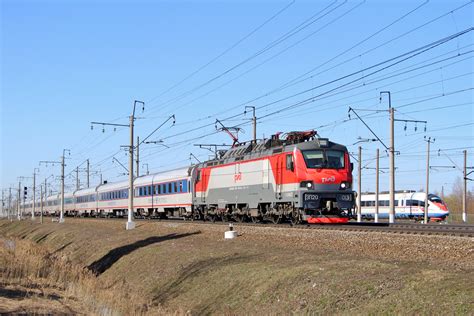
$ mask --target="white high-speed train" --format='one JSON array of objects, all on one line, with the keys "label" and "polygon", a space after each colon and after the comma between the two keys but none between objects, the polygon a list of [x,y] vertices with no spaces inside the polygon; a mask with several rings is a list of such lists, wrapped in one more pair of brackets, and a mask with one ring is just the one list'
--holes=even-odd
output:
[{"label": "white high-speed train", "polygon": [[[413,191],[395,191],[395,218],[400,218],[423,219],[425,210],[425,201],[426,193]],[[448,215],[449,217],[449,210],[446,204],[439,196],[432,194],[428,194],[428,218],[431,220],[445,220]],[[362,193],[361,200],[361,211],[362,217],[367,219],[374,218],[375,214],[375,193]],[[379,194],[379,218],[388,218],[389,214],[389,192],[383,192]]]}]

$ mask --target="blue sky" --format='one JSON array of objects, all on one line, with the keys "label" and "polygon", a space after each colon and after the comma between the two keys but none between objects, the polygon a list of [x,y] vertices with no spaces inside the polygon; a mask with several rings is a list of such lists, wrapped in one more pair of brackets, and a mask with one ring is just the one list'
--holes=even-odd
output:
[{"label": "blue sky", "polygon": [[[343,80],[327,83],[472,27],[474,2],[463,1],[210,1],[18,1],[2,0],[1,9],[1,188],[17,187],[17,176],[31,176],[40,160],[59,160],[64,147],[71,150],[66,169],[68,188],[76,184],[70,170],[90,158],[92,169],[109,181],[122,180],[124,169],[112,161],[113,156],[126,165],[128,156],[119,146],[128,144],[128,129],[122,128],[90,129],[90,121],[101,121],[127,124],[134,99],[146,101],[145,110],[136,122],[136,134],[143,138],[172,114],[176,114],[176,125],[166,124],[151,139],[162,140],[169,148],[157,145],[144,145],[141,152],[142,164],[147,164],[152,173],[189,164],[189,152],[204,160],[210,153],[195,147],[194,143],[230,143],[227,134],[215,133],[214,120],[236,115],[225,124],[242,126],[241,140],[249,140],[252,135],[248,114],[243,115],[245,105],[257,106],[258,135],[267,137],[273,133],[316,128],[321,136],[349,146],[350,151],[357,153],[357,138],[374,138],[359,120],[348,120],[348,106],[369,111],[358,112],[384,142],[388,144],[388,115],[374,110],[387,110],[387,99],[379,100],[379,91],[390,90],[398,119],[428,120],[426,134],[423,124],[413,125],[396,122],[397,189],[422,189],[425,181],[425,136],[437,138],[432,147],[432,166],[462,166],[462,149],[467,148],[469,165],[474,165],[473,68],[473,31],[383,70],[379,66],[375,75],[368,69]],[[438,168],[431,171],[431,191],[450,190],[461,173],[459,169]],[[376,148],[384,149],[380,143],[362,143],[364,164],[372,168]],[[374,190],[374,169],[363,169],[363,190]],[[39,181],[52,174],[59,175],[59,165],[40,166]],[[272,93],[267,93],[313,69],[317,69],[302,78],[306,79]],[[314,102],[291,108],[285,108],[315,96]],[[381,174],[381,187],[388,190],[388,174]],[[381,166],[388,167],[388,158],[382,157]],[[306,21],[308,25],[300,30],[297,26]],[[85,183],[85,174],[80,172],[81,183]],[[95,174],[91,182],[98,183],[99,177]],[[315,90],[299,93],[320,85]]]}]

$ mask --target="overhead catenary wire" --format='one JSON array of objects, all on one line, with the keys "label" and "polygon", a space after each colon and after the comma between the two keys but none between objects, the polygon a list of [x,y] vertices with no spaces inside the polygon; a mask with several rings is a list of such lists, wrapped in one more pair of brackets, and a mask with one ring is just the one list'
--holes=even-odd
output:
[{"label": "overhead catenary wire", "polygon": [[[260,109],[291,98],[311,91],[317,88],[323,87],[361,73],[370,69],[372,69],[390,62],[395,61],[391,64],[383,67],[365,75],[352,80],[352,81],[340,85],[327,91],[321,93],[316,96],[308,98],[286,107],[277,111],[275,111],[260,117],[260,119],[266,117],[274,115],[293,108],[301,106],[305,102],[312,102],[321,96],[325,95],[356,82],[394,66],[421,54],[467,33],[473,30],[473,27],[441,39],[399,55],[365,68],[337,78],[321,84],[317,86],[280,99],[257,107],[259,109]],[[214,125],[214,123],[208,123],[167,137],[162,139],[167,139],[183,135]],[[240,113],[227,117],[221,121],[232,119],[240,116],[244,113]]]},{"label": "overhead catenary wire", "polygon": [[[266,92],[258,96],[248,100],[226,109],[226,111],[241,107],[247,104],[250,104],[261,99],[269,96],[275,93],[283,90],[289,87],[307,80],[343,65],[357,58],[359,58],[384,46],[408,35],[449,15],[466,7],[472,3],[472,1],[470,1],[445,13],[415,27],[395,37],[390,39],[375,47],[369,49],[351,58],[345,60],[318,73],[300,81],[296,82],[295,81],[316,70],[327,64],[333,60],[331,59],[313,68],[309,71],[293,79],[288,81],[282,85],[272,90]],[[214,114],[213,116],[220,115],[224,112],[221,111]],[[344,54],[353,49],[353,47],[344,53]],[[400,19],[396,19],[397,22],[401,21]],[[200,118],[202,119],[210,118],[208,117]],[[410,14],[414,12],[415,11],[411,11]],[[415,8],[419,10],[419,7]]]},{"label": "overhead catenary wire", "polygon": [[282,8],[263,22],[253,29],[248,33],[234,43],[216,56],[201,66],[167,89],[158,95],[148,100],[146,103],[151,103],[158,98],[171,91],[185,82],[219,59],[238,46],[247,39],[249,38],[288,9],[295,3],[295,0],[292,0]]},{"label": "overhead catenary wire", "polygon": [[159,104],[159,106],[162,110],[163,106],[164,106],[182,99],[183,98],[206,86],[231,72],[236,69],[268,51],[282,42],[290,38],[319,20],[320,19],[328,14],[324,12],[328,10],[331,12],[345,4],[348,1],[346,0],[341,4],[337,5],[336,8],[330,9],[333,5],[337,3],[337,0],[332,2],[321,10],[318,11],[309,18],[275,40],[266,45],[265,47],[256,52],[234,65],[230,67],[204,82],[194,87],[175,97],[164,102]]}]

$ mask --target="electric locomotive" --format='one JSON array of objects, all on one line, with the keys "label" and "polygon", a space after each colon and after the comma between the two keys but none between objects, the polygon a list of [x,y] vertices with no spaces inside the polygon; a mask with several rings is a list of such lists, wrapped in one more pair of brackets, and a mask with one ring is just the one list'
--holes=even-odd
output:
[{"label": "electric locomotive", "polygon": [[314,130],[304,132],[290,132],[280,139],[280,134],[273,135],[270,139],[256,143],[252,142],[242,143],[223,153],[220,157],[197,165],[190,170],[192,182],[194,186],[193,203],[193,218],[201,218],[213,221],[217,219],[225,220],[232,219],[241,222],[247,220],[255,222],[266,220],[276,223],[287,220],[294,224],[303,222],[312,223],[344,223],[348,221],[355,203],[354,192],[352,188],[352,164],[346,147],[318,137]]}]

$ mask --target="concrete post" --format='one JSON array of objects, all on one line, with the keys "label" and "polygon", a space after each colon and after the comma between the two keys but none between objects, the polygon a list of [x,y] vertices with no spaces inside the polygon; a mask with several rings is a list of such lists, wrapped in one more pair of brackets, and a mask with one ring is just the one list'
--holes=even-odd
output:
[{"label": "concrete post", "polygon": [[378,223],[379,219],[379,171],[380,173],[379,166],[379,150],[377,147],[376,154],[376,179],[375,198],[375,212],[374,219],[375,223]]},{"label": "concrete post", "polygon": [[361,186],[362,170],[362,148],[360,145],[358,148],[358,158],[359,162],[358,167],[358,193],[357,200],[358,198],[357,217],[357,222],[359,222],[360,223],[362,219],[361,216],[361,200],[362,190]]}]

